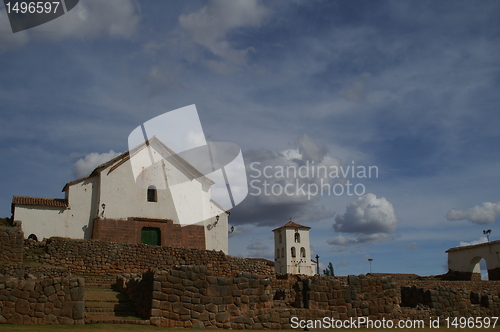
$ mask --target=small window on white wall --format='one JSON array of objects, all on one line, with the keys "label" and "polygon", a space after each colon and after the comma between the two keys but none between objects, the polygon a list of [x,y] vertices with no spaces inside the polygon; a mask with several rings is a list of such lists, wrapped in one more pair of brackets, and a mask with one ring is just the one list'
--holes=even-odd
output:
[{"label": "small window on white wall", "polygon": [[295,241],[296,243],[300,243],[300,235],[297,231],[295,234]]},{"label": "small window on white wall", "polygon": [[150,202],[157,202],[157,190],[155,186],[149,186],[147,190],[147,201]]},{"label": "small window on white wall", "polygon": [[279,237],[279,244],[282,244],[282,235],[280,232]]},{"label": "small window on white wall", "polygon": [[291,257],[296,257],[296,251],[295,247],[291,247]]},{"label": "small window on white wall", "polygon": [[282,247],[281,254],[282,259],[284,256],[285,249],[283,248]]},{"label": "small window on white wall", "polygon": [[306,257],[306,252],[304,247],[301,247],[300,252],[300,256],[304,258]]}]

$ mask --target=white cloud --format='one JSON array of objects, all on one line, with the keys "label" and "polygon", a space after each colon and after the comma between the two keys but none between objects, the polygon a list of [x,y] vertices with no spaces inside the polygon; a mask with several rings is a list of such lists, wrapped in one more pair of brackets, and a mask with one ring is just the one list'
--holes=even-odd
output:
[{"label": "white cloud", "polygon": [[335,222],[333,226],[336,232],[369,234],[380,233],[391,233],[397,228],[398,221],[391,203],[387,201],[384,197],[378,198],[373,194],[369,193],[348,204],[344,215],[339,215],[335,217]]},{"label": "white cloud", "polygon": [[101,153],[103,154],[95,153],[91,153],[87,155],[82,159],[80,159],[73,165],[72,170],[75,178],[80,178],[88,176],[96,167],[116,157],[122,153],[117,153],[111,150],[107,153]]},{"label": "white cloud", "polygon": [[352,202],[347,205],[345,214],[336,216],[333,227],[336,232],[352,234],[354,236],[348,237],[341,234],[327,241],[328,244],[343,247],[351,245],[366,244],[373,244],[390,241],[394,239],[393,233],[398,225],[398,221],[392,204],[383,197],[377,198],[375,194],[368,193]]},{"label": "white cloud", "polygon": [[227,36],[229,32],[235,29],[245,27],[256,27],[260,26],[265,18],[270,14],[270,10],[264,6],[259,4],[257,0],[211,0],[208,4],[196,12],[191,13],[179,16],[179,22],[181,27],[191,38],[196,43],[206,48],[215,55],[223,59],[227,63],[212,60],[208,60],[204,63],[215,71],[221,73],[227,72],[229,68],[225,65],[235,65],[239,66],[246,65],[246,58],[248,51],[253,50],[252,46],[245,49],[235,49],[228,40]]},{"label": "white cloud", "polygon": [[116,0],[112,1],[90,0],[81,0],[74,8],[62,16],[46,23],[14,34],[11,30],[7,15],[4,10],[0,10],[0,50],[14,49],[22,46],[26,44],[30,41],[58,41],[66,39],[73,39],[88,40],[108,36],[114,38],[131,38],[137,31],[140,19],[139,10],[138,5],[132,0]]},{"label": "white cloud", "polygon": [[463,210],[455,210],[453,209],[447,212],[446,217],[449,221],[467,220],[473,223],[480,224],[490,224],[494,223],[496,218],[500,215],[500,202],[498,203],[485,202],[481,206],[477,205],[465,211]]},{"label": "white cloud", "polygon": [[459,243],[459,245],[460,247],[474,245],[488,242],[488,241],[487,237],[482,237],[478,240],[472,241],[471,242],[467,242],[463,241]]}]

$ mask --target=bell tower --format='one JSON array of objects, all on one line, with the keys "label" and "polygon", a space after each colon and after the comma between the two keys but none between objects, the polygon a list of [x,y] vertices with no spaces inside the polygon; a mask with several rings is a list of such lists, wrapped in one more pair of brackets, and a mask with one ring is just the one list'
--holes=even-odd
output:
[{"label": "bell tower", "polygon": [[275,243],[275,273],[282,274],[294,274],[315,275],[311,260],[310,243],[309,233],[310,227],[306,226],[300,225],[292,221],[290,221],[282,226],[273,230]]}]

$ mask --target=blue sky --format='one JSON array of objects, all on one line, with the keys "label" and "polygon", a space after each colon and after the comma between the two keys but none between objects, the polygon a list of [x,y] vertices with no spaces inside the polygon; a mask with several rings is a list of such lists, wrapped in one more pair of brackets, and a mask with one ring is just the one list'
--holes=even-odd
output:
[{"label": "blue sky", "polygon": [[[48,23],[13,35],[2,3],[0,7],[0,101],[1,105],[0,160],[2,167],[0,205],[4,216],[9,216],[12,195],[62,197],[61,188],[87,169],[127,149],[128,134],[140,124],[162,113],[195,103],[206,135],[213,141],[234,142],[242,148],[248,173],[252,161],[274,167],[319,164],[327,166],[377,166],[379,177],[367,179],[336,179],[330,183],[360,182],[366,190],[363,195],[325,195],[312,197],[279,195],[251,196],[231,211],[230,222],[237,229],[230,237],[231,255],[273,258],[272,229],[292,220],[311,227],[312,248],[322,263],[332,262],[339,276],[369,272],[368,258],[373,258],[372,272],[396,272],[428,275],[445,273],[446,249],[482,239],[484,229],[492,229],[491,240],[498,240],[500,207],[499,168],[500,80],[500,3],[496,1],[207,1],[174,2],[117,0],[112,1],[82,0],[70,13]],[[272,183],[287,183],[295,179],[271,179]]]}]

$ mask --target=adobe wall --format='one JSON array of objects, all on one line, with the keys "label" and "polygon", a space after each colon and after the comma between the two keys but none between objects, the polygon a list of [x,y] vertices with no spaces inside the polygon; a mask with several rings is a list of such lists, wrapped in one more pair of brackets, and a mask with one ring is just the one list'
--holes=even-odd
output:
[{"label": "adobe wall", "polygon": [[38,279],[26,279],[0,274],[0,324],[84,324],[84,278],[62,277]]},{"label": "adobe wall", "polygon": [[0,262],[21,263],[23,262],[23,241],[24,233],[17,227],[8,227],[0,226]]},{"label": "adobe wall", "polygon": [[93,225],[93,233],[92,238],[103,241],[133,244],[141,244],[141,230],[145,227],[152,227],[160,229],[160,240],[162,246],[183,247],[205,249],[205,237],[204,226],[200,225],[188,225],[183,227],[179,224],[174,224],[172,220],[159,220],[143,218],[109,219],[95,218]]},{"label": "adobe wall", "polygon": [[138,244],[129,244],[105,242],[97,240],[78,240],[59,238],[52,238],[42,242],[26,241],[26,245],[31,248],[42,249],[43,254],[32,258],[42,263],[59,266],[66,268],[71,272],[77,274],[89,273],[94,274],[135,273],[143,273],[152,268],[160,270],[169,270],[175,266],[182,265],[202,265],[212,270],[219,276],[232,276],[241,271],[249,271],[266,275],[274,274],[273,268],[260,261],[225,255],[222,251],[213,251],[190,248],[167,247]]}]

